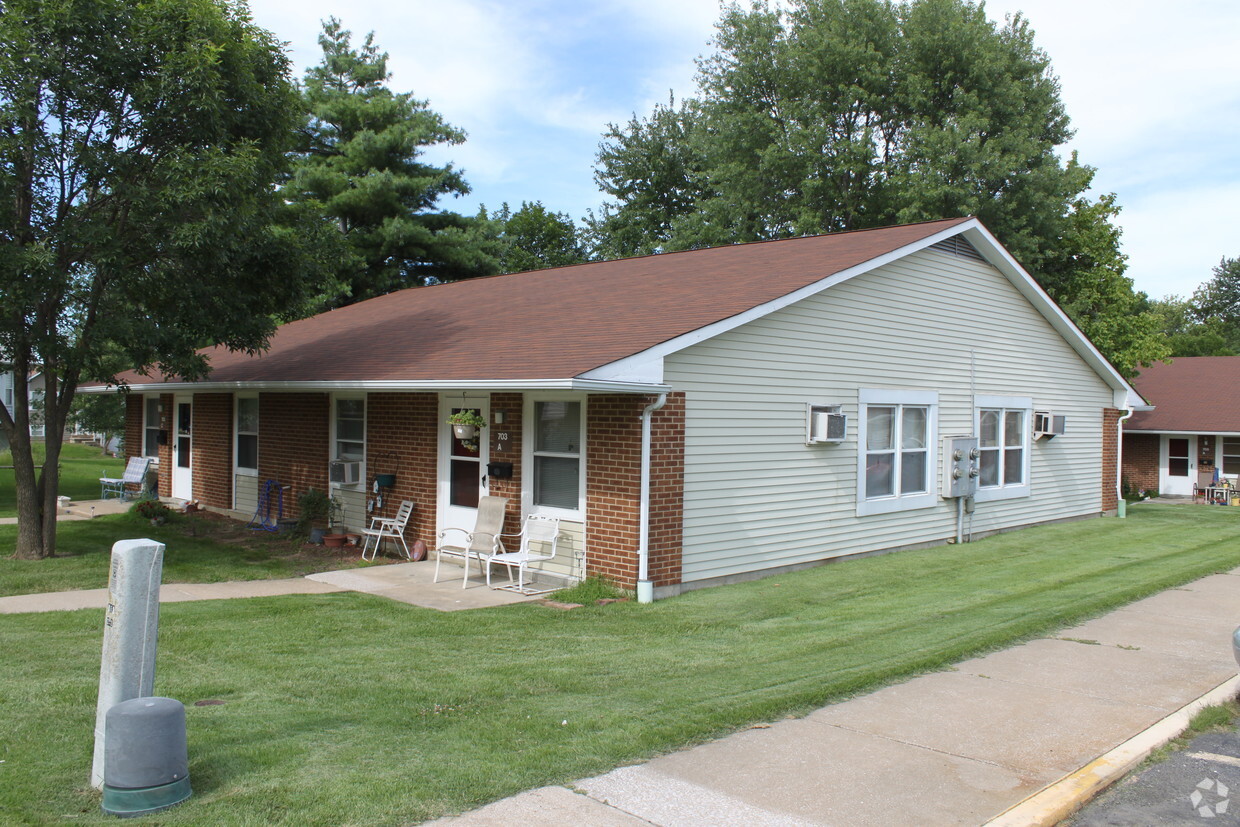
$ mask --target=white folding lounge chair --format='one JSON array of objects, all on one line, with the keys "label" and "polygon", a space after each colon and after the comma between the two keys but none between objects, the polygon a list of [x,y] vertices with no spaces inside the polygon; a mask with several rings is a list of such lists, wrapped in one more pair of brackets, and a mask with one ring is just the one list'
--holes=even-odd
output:
[{"label": "white folding lounge chair", "polygon": [[[111,494],[122,499],[129,499],[131,494],[137,496],[141,494],[145,487],[145,479],[151,459],[144,457],[130,457],[125,470],[121,478],[100,478],[101,488],[101,499],[108,499]],[[137,486],[136,491],[132,492],[127,489],[131,485]]]},{"label": "white folding lounge chair", "polygon": [[[526,518],[520,534],[505,536],[519,537],[518,550],[492,555],[488,562],[508,566],[510,583],[494,587],[529,595],[553,592],[556,588],[537,588],[525,584],[529,564],[552,560],[556,555],[559,536],[559,517],[531,515]],[[512,583],[512,566],[518,567],[517,583]],[[490,587],[490,565],[487,569],[487,583]]]},{"label": "white folding lounge chair", "polygon": [[462,557],[464,566],[463,588],[467,587],[470,559],[477,559],[480,565],[485,567],[490,558],[504,551],[499,537],[503,526],[507,498],[492,496],[482,496],[479,501],[474,529],[470,531],[462,528],[446,528],[438,534],[436,554],[436,569],[433,582],[438,582],[440,562],[443,556]]},{"label": "white folding lounge chair", "polygon": [[[395,515],[389,518],[377,517],[372,518],[370,527],[362,531],[365,538],[361,556],[363,560],[374,560],[385,538],[390,538],[398,542],[403,549],[407,559],[413,559],[404,537],[405,528],[414,508],[414,502],[406,500],[402,501]],[[375,548],[368,548],[373,538]],[[369,549],[370,557],[366,557]]]}]

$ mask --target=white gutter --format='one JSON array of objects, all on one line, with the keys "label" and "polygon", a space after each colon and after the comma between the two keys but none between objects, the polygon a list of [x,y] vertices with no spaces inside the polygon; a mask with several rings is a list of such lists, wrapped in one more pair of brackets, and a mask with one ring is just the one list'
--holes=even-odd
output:
[{"label": "white gutter", "polygon": [[1123,409],[1125,413],[1117,420],[1117,457],[1116,480],[1117,508],[1117,516],[1126,517],[1126,503],[1123,498],[1122,485],[1122,461],[1123,451],[1122,447],[1123,427],[1124,422],[1133,415],[1136,411],[1132,409]]},{"label": "white gutter", "polygon": [[637,597],[639,603],[653,603],[653,584],[649,577],[649,540],[651,453],[651,422],[653,413],[663,407],[667,399],[667,392],[661,392],[657,400],[644,408],[642,415],[640,483],[640,504]]},{"label": "white gutter", "polygon": [[[130,383],[127,387],[131,393],[189,393],[213,391],[425,391],[529,391],[552,390],[615,393],[663,393],[669,390],[669,386],[658,383],[615,381],[570,377],[557,379],[392,380],[224,381]],[[78,389],[80,393],[107,393],[118,391],[117,386],[97,385]]]}]

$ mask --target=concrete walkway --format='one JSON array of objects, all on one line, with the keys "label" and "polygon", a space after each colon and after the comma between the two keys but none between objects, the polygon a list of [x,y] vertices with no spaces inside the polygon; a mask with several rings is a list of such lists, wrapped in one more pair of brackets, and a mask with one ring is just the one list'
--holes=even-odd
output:
[{"label": "concrete walkway", "polygon": [[[538,599],[509,592],[488,589],[474,571],[467,589],[462,587],[462,572],[459,566],[446,566],[440,583],[432,583],[434,564],[427,561],[326,572],[292,579],[240,581],[199,584],[164,584],[160,591],[160,603],[349,591],[363,592],[426,608],[448,611],[493,607]],[[103,608],[107,606],[108,588],[0,597],[0,614]]]},{"label": "concrete walkway", "polygon": [[[58,511],[57,521],[84,520],[92,519],[96,516],[126,512],[133,506],[133,502],[114,498],[104,500],[71,501],[63,508]],[[1,517],[0,525],[17,525],[18,517]]]},{"label": "concrete walkway", "polygon": [[1049,638],[1035,640],[822,709],[802,719],[777,721],[701,746],[563,786],[533,790],[436,824],[481,827],[530,823],[542,825],[850,825],[1055,825],[1101,785],[1112,782],[1185,726],[1192,710],[1180,710],[1203,696],[1217,704],[1240,690],[1230,637],[1240,620],[1240,573],[1239,569],[1150,597]]}]

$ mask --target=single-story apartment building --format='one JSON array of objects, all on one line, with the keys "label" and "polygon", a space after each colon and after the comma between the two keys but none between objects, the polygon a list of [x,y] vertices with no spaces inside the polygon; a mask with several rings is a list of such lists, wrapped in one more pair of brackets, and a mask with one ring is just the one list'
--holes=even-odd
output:
[{"label": "single-story apartment building", "polygon": [[1123,478],[1131,490],[1157,491],[1164,496],[1192,496],[1196,487],[1204,488],[1217,479],[1227,478],[1234,484],[1240,483],[1240,356],[1218,357],[1180,357],[1144,368],[1132,383],[1154,409],[1137,411],[1123,424]]},{"label": "single-story apartment building", "polygon": [[[471,525],[481,494],[509,498],[509,532],[531,513],[560,517],[563,554],[550,566],[569,578],[597,573],[650,596],[821,563],[831,558],[945,542],[966,526],[973,534],[1113,511],[1117,502],[1118,420],[1141,399],[977,219],[963,218],[592,263],[408,289],[284,325],[259,357],[210,349],[211,375],[193,384],[130,374],[126,450],[158,461],[160,493],[248,515],[268,479],[287,487],[286,517],[306,487],[332,488],[353,528],[409,499],[417,505],[406,536],[432,544],[440,528]],[[945,437],[976,436],[979,489],[968,517],[944,491],[948,476]],[[457,439],[446,420],[463,409],[477,412],[487,424],[476,441]]]}]

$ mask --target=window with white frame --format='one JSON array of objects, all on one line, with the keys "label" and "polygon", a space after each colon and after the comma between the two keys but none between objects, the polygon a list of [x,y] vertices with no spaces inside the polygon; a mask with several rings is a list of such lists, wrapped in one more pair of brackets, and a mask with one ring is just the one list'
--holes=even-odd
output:
[{"label": "window with white frame", "polygon": [[981,501],[1027,496],[1030,490],[1029,481],[1032,399],[1027,397],[977,395],[975,399],[976,419],[976,432],[979,442],[979,467],[978,490],[975,498]]},{"label": "window with white frame", "polygon": [[859,452],[857,510],[859,515],[873,514],[934,506],[936,499],[934,492],[936,467],[934,447],[937,439],[937,419],[938,397],[936,392],[862,389],[859,395]]},{"label": "window with white frame", "polygon": [[1236,436],[1225,436],[1222,440],[1222,473],[1228,475],[1240,475],[1240,437]]},{"label": "window with white frame", "polygon": [[257,396],[238,396],[236,400],[235,419],[235,440],[236,473],[240,474],[256,476],[258,472],[258,449],[259,401]]},{"label": "window with white frame", "polygon": [[143,456],[158,460],[160,441],[160,435],[162,428],[162,405],[159,395],[153,394],[144,396],[144,429]]},{"label": "window with white frame", "polygon": [[359,461],[365,459],[365,397],[335,397],[334,435],[335,445],[334,458],[347,461]]},{"label": "window with white frame", "polygon": [[577,511],[581,509],[582,487],[582,455],[583,429],[582,402],[574,400],[536,400],[533,404],[531,429],[532,445],[532,504],[537,508],[547,508]]}]

